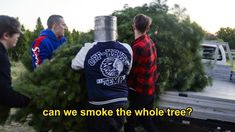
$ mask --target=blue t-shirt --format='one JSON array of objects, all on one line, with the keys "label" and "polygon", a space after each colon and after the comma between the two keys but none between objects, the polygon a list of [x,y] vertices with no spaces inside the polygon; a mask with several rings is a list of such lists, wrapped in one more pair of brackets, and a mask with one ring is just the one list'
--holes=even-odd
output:
[{"label": "blue t-shirt", "polygon": [[38,38],[32,43],[32,47],[31,51],[32,55],[32,65],[34,69],[41,64],[42,64],[45,59],[51,59],[54,51],[55,50],[66,41],[65,37],[57,38],[55,34],[49,29],[45,29],[47,30],[43,30]]}]

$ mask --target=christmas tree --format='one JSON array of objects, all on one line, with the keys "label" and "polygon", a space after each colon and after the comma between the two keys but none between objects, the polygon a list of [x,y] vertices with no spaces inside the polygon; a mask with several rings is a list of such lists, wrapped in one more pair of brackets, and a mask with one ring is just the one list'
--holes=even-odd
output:
[{"label": "christmas tree", "polygon": [[[83,71],[75,71],[71,69],[71,61],[79,50],[82,45],[77,45],[65,44],[56,52],[52,60],[45,62],[33,71],[28,70],[26,73],[19,77],[14,86],[18,91],[30,97],[31,98],[31,102],[27,108],[20,109],[13,115],[12,119],[23,122],[27,121],[29,118],[29,124],[33,126],[37,131],[42,130],[48,130],[52,129],[54,131],[74,130],[74,131],[83,129],[84,125],[83,120],[80,116],[72,117],[67,117],[63,115],[62,111],[65,110],[72,110],[70,109],[78,110],[82,108],[86,99],[86,92]],[[47,117],[43,116],[43,110],[61,110],[61,116],[51,117]]]},{"label": "christmas tree", "polygon": [[124,10],[113,12],[115,13],[111,14],[117,16],[118,21],[118,25],[119,41],[129,43],[133,42],[134,36],[132,31],[130,30],[132,26],[131,22],[134,16],[140,13],[150,16],[152,19],[152,24],[150,29],[148,33],[156,44],[158,55],[158,72],[159,76],[158,81],[158,92],[162,92],[168,89],[175,89],[181,91],[189,91],[187,90],[199,91],[201,90],[210,83],[210,79],[206,75],[203,69],[203,66],[201,62],[200,45],[204,37],[204,32],[201,27],[194,22],[191,22],[189,17],[184,13],[185,9],[182,9],[177,5],[172,9],[173,13],[169,13],[169,8],[162,0],[157,0],[149,4],[145,4],[142,6],[133,8],[126,6]]}]

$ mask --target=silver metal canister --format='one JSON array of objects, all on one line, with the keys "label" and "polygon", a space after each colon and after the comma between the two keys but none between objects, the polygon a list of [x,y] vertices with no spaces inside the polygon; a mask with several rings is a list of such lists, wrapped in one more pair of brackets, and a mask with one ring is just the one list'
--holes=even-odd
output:
[{"label": "silver metal canister", "polygon": [[111,41],[115,41],[117,38],[117,18],[114,16],[97,16],[96,15],[95,20],[94,35],[95,41],[100,42]]}]

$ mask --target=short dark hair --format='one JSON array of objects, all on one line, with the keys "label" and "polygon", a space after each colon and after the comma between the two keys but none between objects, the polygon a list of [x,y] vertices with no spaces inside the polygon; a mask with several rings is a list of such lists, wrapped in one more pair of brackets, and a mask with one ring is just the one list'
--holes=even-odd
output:
[{"label": "short dark hair", "polygon": [[136,15],[133,19],[133,23],[138,31],[141,33],[143,33],[147,31],[149,29],[152,22],[152,19],[148,16],[143,14],[140,14]]},{"label": "short dark hair", "polygon": [[15,33],[19,33],[21,32],[20,29],[20,25],[19,21],[15,18],[8,16],[4,15],[0,15],[0,38],[2,38],[4,33],[8,32],[6,33],[10,34],[8,35],[11,36]]},{"label": "short dark hair", "polygon": [[63,17],[59,15],[52,15],[48,18],[47,23],[48,28],[50,28],[51,29],[53,24],[55,23],[59,23],[61,20],[59,19],[63,19]]}]

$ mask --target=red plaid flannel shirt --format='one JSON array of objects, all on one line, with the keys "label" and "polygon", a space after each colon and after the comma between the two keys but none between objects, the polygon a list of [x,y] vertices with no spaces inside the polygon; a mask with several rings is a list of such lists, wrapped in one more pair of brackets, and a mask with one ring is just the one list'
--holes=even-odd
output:
[{"label": "red plaid flannel shirt", "polygon": [[146,35],[142,35],[133,42],[131,46],[133,51],[133,63],[132,68],[130,74],[128,78],[128,85],[129,87],[134,89],[138,93],[146,95],[153,95],[156,88],[157,72],[157,51],[155,45],[150,38]]}]

